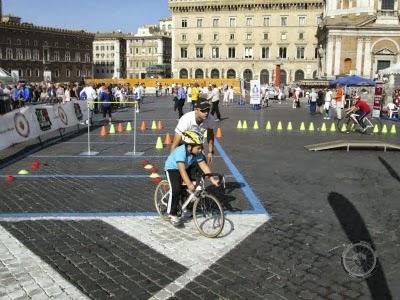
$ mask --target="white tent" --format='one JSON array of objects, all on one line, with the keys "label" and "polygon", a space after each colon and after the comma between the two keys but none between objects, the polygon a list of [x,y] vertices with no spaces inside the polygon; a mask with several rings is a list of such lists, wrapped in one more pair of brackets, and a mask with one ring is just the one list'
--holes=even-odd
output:
[{"label": "white tent", "polygon": [[0,67],[0,81],[7,84],[9,83],[13,83],[14,81],[14,80],[11,76],[10,74]]},{"label": "white tent", "polygon": [[400,74],[400,63],[398,63],[385,69],[380,70],[379,72],[383,75],[395,75]]}]

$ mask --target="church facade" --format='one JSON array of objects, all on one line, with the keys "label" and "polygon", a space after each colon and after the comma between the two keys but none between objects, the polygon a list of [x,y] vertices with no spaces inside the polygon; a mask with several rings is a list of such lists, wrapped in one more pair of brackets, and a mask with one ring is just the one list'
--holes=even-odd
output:
[{"label": "church facade", "polygon": [[375,78],[380,70],[388,67],[396,63],[400,62],[400,27],[397,0],[326,0],[323,14],[323,20],[318,29],[317,33],[318,43],[322,49],[319,56],[319,76],[330,79],[341,75],[354,74],[369,78]]}]

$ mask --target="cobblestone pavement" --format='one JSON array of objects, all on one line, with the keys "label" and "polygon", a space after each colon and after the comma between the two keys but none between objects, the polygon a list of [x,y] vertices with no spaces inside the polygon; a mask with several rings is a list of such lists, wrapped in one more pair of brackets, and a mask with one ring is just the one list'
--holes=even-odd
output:
[{"label": "cobblestone pavement", "polygon": [[[41,161],[41,169],[17,177],[13,183],[0,180],[0,299],[149,299],[400,299],[400,256],[399,207],[400,159],[397,153],[367,150],[307,152],[304,145],[339,139],[373,139],[399,143],[399,134],[363,135],[321,131],[323,119],[319,116],[309,116],[305,108],[291,109],[289,103],[273,104],[267,110],[257,111],[235,105],[221,108],[224,119],[220,124],[224,137],[219,141],[213,168],[227,176],[227,192],[219,195],[227,210],[227,222],[221,237],[215,240],[201,237],[191,221],[181,229],[174,228],[156,216],[153,206],[153,192],[156,185],[148,180],[149,172],[142,167],[142,160],[147,159],[161,171],[168,149],[155,150],[156,139],[172,132],[176,122],[170,99],[148,97],[137,122],[145,121],[149,127],[153,120],[162,119],[167,127],[162,130],[148,130],[138,133],[137,151],[145,152],[143,157],[127,157],[125,153],[133,150],[132,134],[125,133],[100,137],[100,126],[95,126],[91,133],[92,151],[100,152],[98,156],[83,157],[78,154],[86,150],[87,133],[83,131],[37,149],[33,145],[25,155],[21,145],[1,152],[0,176],[15,174],[21,169],[29,170],[32,160]],[[376,252],[378,263],[368,278],[351,277],[341,266],[341,255],[346,246],[359,241],[367,242]],[[115,124],[132,120],[131,109],[121,109],[115,116]],[[312,120],[316,131],[300,132],[300,122],[306,122],[306,128]],[[247,120],[248,130],[236,130],[237,120]],[[272,131],[265,131],[266,121],[271,121]],[[276,131],[278,121],[283,123],[284,130]],[[292,132],[285,129],[290,120],[293,127]],[[257,119],[260,129],[251,129]],[[329,130],[332,123],[325,121]]]}]

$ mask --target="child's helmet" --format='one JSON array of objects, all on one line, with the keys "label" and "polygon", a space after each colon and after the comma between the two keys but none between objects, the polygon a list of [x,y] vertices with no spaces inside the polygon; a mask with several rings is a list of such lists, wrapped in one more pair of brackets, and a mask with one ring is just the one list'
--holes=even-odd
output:
[{"label": "child's helmet", "polygon": [[183,132],[182,137],[183,142],[187,144],[194,145],[202,145],[204,142],[204,136],[200,133],[196,131],[190,130]]}]

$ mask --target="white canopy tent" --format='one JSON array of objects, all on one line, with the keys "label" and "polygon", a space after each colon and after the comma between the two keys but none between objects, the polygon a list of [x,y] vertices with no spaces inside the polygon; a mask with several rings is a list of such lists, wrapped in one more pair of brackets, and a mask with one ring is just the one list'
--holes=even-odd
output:
[{"label": "white canopy tent", "polygon": [[14,79],[10,74],[0,67],[0,82],[7,83],[5,84],[14,83]]},{"label": "white canopy tent", "polygon": [[400,63],[398,63],[385,69],[380,70],[380,73],[383,75],[399,75],[400,73]]}]

